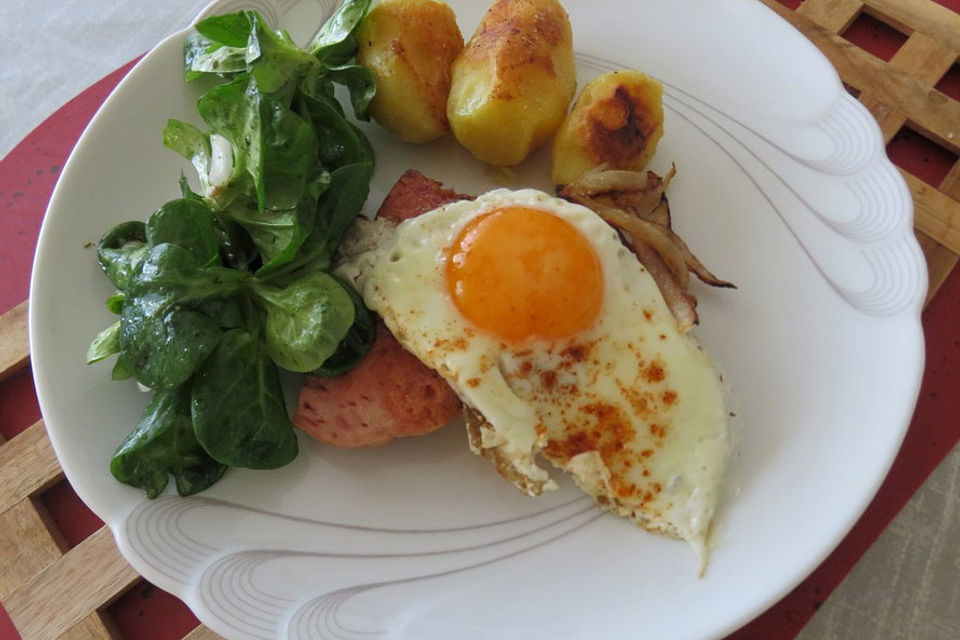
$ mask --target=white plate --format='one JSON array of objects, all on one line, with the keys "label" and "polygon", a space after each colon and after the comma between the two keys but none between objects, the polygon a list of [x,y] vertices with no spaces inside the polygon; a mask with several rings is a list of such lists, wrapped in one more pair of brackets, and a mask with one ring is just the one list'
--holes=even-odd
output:
[{"label": "white plate", "polygon": [[[125,78],[88,127],[66,165],[41,230],[30,297],[31,349],[40,405],[63,469],[80,496],[112,529],[123,554],[147,579],[183,598],[206,625],[230,638],[635,638],[720,637],[763,611],[809,573],[844,536],[873,496],[900,445],[916,399],[924,357],[919,312],[926,286],[925,264],[911,231],[912,202],[900,176],[885,157],[881,137],[868,113],[844,92],[834,71],[812,45],[760,3],[749,1],[569,0],[582,83],[606,68],[640,67],[665,81],[666,133],[653,164],[661,172],[674,161],[680,170],[669,191],[676,226],[689,245],[716,273],[739,284],[736,291],[699,288],[702,342],[723,366],[732,391],[734,453],[718,520],[715,552],[705,578],[697,578],[695,557],[684,544],[647,534],[591,506],[569,483],[537,501],[524,497],[468,451],[463,429],[455,425],[431,435],[372,450],[338,450],[304,441],[300,458],[279,472],[232,471],[215,488],[196,498],[162,497],[152,502],[110,477],[107,461],[148,400],[132,384],[109,381],[109,364],[86,367],[84,353],[95,331],[112,321],[102,302],[111,291],[88,245],[115,222],[148,216],[157,205],[178,195],[177,177],[190,166],[159,143],[167,117],[197,121],[194,105],[199,89],[181,82],[182,32],[161,43]],[[413,166],[461,191],[478,193],[491,185],[488,174],[450,141],[419,147],[401,145],[368,126],[379,162],[368,207],[375,207],[402,170]],[[259,0],[221,3],[217,10],[252,5],[306,42],[333,0]],[[548,187],[547,154],[539,153],[518,171],[517,185]],[[479,20],[484,2],[451,1],[467,37]]]}]

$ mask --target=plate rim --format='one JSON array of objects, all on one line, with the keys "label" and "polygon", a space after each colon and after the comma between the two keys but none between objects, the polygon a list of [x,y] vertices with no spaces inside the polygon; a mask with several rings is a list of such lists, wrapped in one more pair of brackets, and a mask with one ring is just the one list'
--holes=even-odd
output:
[{"label": "plate rim", "polygon": [[[897,422],[902,424],[898,446],[887,453],[882,473],[877,475],[871,490],[849,519],[849,526],[836,532],[830,541],[824,545],[822,557],[791,584],[783,586],[779,593],[757,604],[751,616],[718,632],[718,636],[739,628],[781,598],[798,584],[828,557],[854,526],[876,495],[877,491],[885,480],[906,436],[920,391],[925,363],[925,349],[921,319],[923,304],[921,295],[920,302],[902,314],[915,330],[917,342],[915,370],[908,396],[914,398],[904,406],[905,415]],[[125,84],[143,66],[148,65],[152,55],[172,41],[182,39],[192,29],[191,25],[164,38],[134,65],[98,109],[84,130],[64,165],[63,171],[54,188],[47,209],[47,214],[66,197],[63,177],[70,174],[75,153],[86,143],[91,130],[90,124],[96,122],[104,111],[120,100]],[[39,334],[39,310],[34,307],[36,274],[44,266],[36,259],[31,271],[29,314],[29,340],[31,353],[43,353],[45,348],[37,342]],[[129,542],[121,532],[123,520],[115,521],[104,518],[104,522],[109,526],[125,558],[130,561]],[[55,453],[60,461],[70,457],[60,436],[61,426],[46,424]],[[100,499],[89,494],[82,485],[73,487],[87,505],[100,504]],[[47,234],[46,213],[37,242],[36,256],[40,257]],[[756,8],[774,16],[793,32],[793,27],[768,6],[758,4]],[[48,392],[40,390],[38,385],[37,393],[41,408],[50,403]],[[198,14],[198,18],[223,4],[225,0],[215,0]],[[149,579],[154,580],[148,567],[134,565],[136,570]],[[193,594],[178,592],[178,596],[190,603]],[[881,148],[881,157],[874,160],[892,165]],[[34,375],[38,376],[38,359],[32,358],[31,365],[34,369]],[[910,230],[913,226],[913,210],[908,217]],[[814,51],[826,61],[825,56],[810,43]],[[98,516],[107,511],[91,507]],[[904,189],[907,184],[898,176]],[[880,135],[879,128],[875,126],[876,135]],[[809,43],[799,32],[795,32],[805,41]],[[64,469],[69,481],[71,474]],[[839,76],[835,75],[839,85]]]}]

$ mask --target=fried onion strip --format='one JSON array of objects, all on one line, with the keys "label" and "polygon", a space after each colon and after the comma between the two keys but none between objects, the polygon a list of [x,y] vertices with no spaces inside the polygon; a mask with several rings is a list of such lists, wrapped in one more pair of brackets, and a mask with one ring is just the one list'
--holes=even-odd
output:
[{"label": "fried onion strip", "polygon": [[587,173],[575,182],[558,188],[558,195],[570,201],[590,208],[608,223],[619,231],[624,241],[654,278],[682,330],[686,331],[697,322],[696,299],[688,290],[691,270],[701,281],[711,286],[735,288],[735,285],[714,275],[692,252],[683,240],[672,230],[669,203],[665,192],[676,172],[675,165],[663,178],[651,171],[606,170],[602,167]]}]

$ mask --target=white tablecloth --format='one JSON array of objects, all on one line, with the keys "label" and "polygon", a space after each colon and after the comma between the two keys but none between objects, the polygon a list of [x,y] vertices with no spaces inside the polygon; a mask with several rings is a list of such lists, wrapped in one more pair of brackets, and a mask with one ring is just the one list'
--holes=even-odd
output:
[{"label": "white tablecloth", "polygon": [[164,37],[188,25],[209,0],[1,0],[0,5],[0,20],[4,25],[0,46],[0,147],[0,157],[4,156],[28,133],[68,100],[108,73],[142,53]]}]

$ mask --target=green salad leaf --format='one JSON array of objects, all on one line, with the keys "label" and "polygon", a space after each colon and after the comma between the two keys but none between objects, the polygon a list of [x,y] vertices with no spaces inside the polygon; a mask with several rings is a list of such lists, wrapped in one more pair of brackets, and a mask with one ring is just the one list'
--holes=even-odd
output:
[{"label": "green salad leaf", "polygon": [[272,360],[285,369],[297,372],[310,372],[320,367],[334,354],[354,323],[355,317],[354,303],[341,281],[322,271],[310,271],[280,288],[267,285],[256,286],[255,290],[266,316],[265,337],[265,346]]},{"label": "green salad leaf", "polygon": [[227,74],[245,70],[249,63],[247,45],[251,28],[250,17],[244,12],[210,17],[198,22],[194,30],[187,38],[184,49],[185,69],[185,79],[191,80],[206,74]]},{"label": "green salad leaf", "polygon": [[179,305],[192,305],[211,299],[226,298],[242,292],[253,276],[249,272],[220,266],[202,266],[188,248],[177,244],[163,242],[151,248],[138,273],[132,280],[124,306],[132,305],[137,296],[153,293],[161,293],[172,298]]},{"label": "green salad leaf", "polygon": [[141,221],[130,221],[117,225],[102,236],[98,244],[98,261],[105,274],[117,288],[122,290],[126,288],[137,271],[149,247],[147,243],[145,224]]},{"label": "green salad leaf", "polygon": [[[192,36],[203,37],[209,46],[216,42],[219,46],[235,48],[246,48],[251,28],[251,15],[245,11],[236,13],[213,16],[198,22],[195,26],[195,31]],[[187,61],[186,68],[190,67],[191,58],[185,56]]]},{"label": "green salad leaf", "polygon": [[190,409],[190,393],[186,386],[156,392],[136,427],[120,445],[110,462],[111,473],[122,483],[143,488],[148,498],[155,498],[164,491],[172,474],[178,493],[183,496],[194,494],[209,487],[222,477],[227,467],[210,457],[196,439]]},{"label": "green salad leaf", "polygon": [[[230,83],[216,87],[202,97],[198,103],[199,112],[212,131],[228,140],[232,148],[235,175],[242,170],[248,173],[256,194],[258,209],[262,211],[288,210],[295,206],[308,181],[323,171],[316,156],[317,137],[309,122],[293,111],[275,96],[261,91],[253,75],[242,74]],[[235,187],[242,189],[247,186],[237,176]]]},{"label": "green salad leaf", "polygon": [[346,87],[349,93],[355,117],[361,120],[369,120],[368,110],[370,104],[376,92],[376,83],[372,72],[364,66],[356,64],[345,64],[328,68],[328,75],[333,81]]},{"label": "green salad leaf", "polygon": [[292,461],[298,453],[298,442],[286,411],[278,371],[267,355],[263,344],[254,331],[238,328],[226,332],[218,348],[201,366],[192,385],[191,410],[196,437],[210,456],[225,465],[262,469],[278,468]]},{"label": "green salad leaf", "polygon": [[346,63],[354,56],[357,47],[356,33],[370,7],[371,0],[348,1],[342,3],[334,13],[319,30],[307,49],[320,60],[329,65],[338,65]]},{"label": "green salad leaf", "polygon": [[[213,192],[213,187],[209,184],[212,150],[209,134],[202,132],[197,126],[171,118],[162,132],[162,141],[164,146],[176,152],[189,160],[196,170],[200,181],[201,190],[205,193]],[[191,191],[186,181],[186,176],[181,175],[181,189],[184,198],[203,201],[203,197]]]},{"label": "green salad leaf", "polygon": [[151,248],[163,243],[170,243],[187,249],[199,266],[211,266],[220,262],[219,244],[213,221],[212,211],[201,202],[184,199],[180,199],[169,202],[156,211],[149,219],[145,227],[147,243]]},{"label": "green salad leaf", "polygon": [[349,294],[354,306],[354,322],[338,346],[336,351],[325,360],[321,366],[312,371],[313,375],[320,377],[335,377],[350,371],[369,351],[376,336],[376,331],[373,315],[366,307],[359,293],[350,285],[335,275],[333,277],[339,281],[345,291]]},{"label": "green salad leaf", "polygon": [[213,350],[220,338],[221,332],[216,322],[202,313],[177,305],[175,296],[158,291],[150,291],[133,297],[124,306],[120,323],[119,345],[125,357],[126,364],[132,371],[138,382],[153,389],[167,389],[184,383],[198,366]]},{"label": "green salad leaf", "polygon": [[342,107],[335,97],[333,86],[319,79],[307,78],[303,84],[300,96],[300,111],[309,117],[314,127],[318,132],[318,155],[321,162],[329,168],[337,168],[349,164],[373,164],[373,151],[365,135],[352,123],[345,118]]},{"label": "green salad leaf", "polygon": [[87,365],[104,359],[121,351],[120,337],[121,321],[118,320],[112,324],[97,335],[92,342],[88,350],[87,357]]},{"label": "green salad leaf", "polygon": [[99,264],[116,289],[106,307],[120,318],[93,338],[86,357],[89,364],[117,355],[111,374],[113,380],[135,379],[155,392],[138,425],[115,451],[110,470],[119,481],[142,488],[150,499],[165,491],[171,475],[181,496],[203,490],[217,481],[228,467],[273,468],[289,463],[298,453],[298,440],[287,412],[280,383],[280,369],[331,376],[349,371],[369,348],[375,334],[373,318],[352,286],[328,272],[336,247],[367,198],[374,165],[374,152],[361,130],[348,117],[336,94],[338,85],[345,88],[354,118],[363,119],[376,89],[372,74],[352,61],[357,48],[356,31],[370,7],[370,0],[345,0],[307,48],[299,48],[283,30],[272,30],[255,10],[204,18],[187,38],[183,50],[186,81],[207,77],[210,83],[196,105],[201,126],[171,118],[162,132],[162,144],[187,159],[196,171],[199,191],[192,190],[185,175],[179,181],[181,197],[164,204],[145,220],[120,223],[103,235],[96,250]]}]

